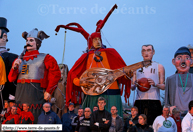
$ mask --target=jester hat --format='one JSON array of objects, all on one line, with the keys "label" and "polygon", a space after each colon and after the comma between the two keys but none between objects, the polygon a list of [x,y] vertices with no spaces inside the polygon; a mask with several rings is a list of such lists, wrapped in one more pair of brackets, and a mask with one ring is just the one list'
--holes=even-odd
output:
[{"label": "jester hat", "polygon": [[[94,37],[99,37],[101,40],[102,43],[101,34],[100,32],[107,20],[114,10],[114,9],[118,7],[117,6],[116,3],[108,13],[104,19],[103,20],[99,20],[96,24],[97,27],[95,32],[90,35],[89,33],[84,30],[80,24],[76,23],[70,23],[66,25],[58,25],[55,30],[57,32],[61,29],[59,28],[63,28],[78,32],[82,34],[87,41],[88,50],[92,48],[93,44],[92,43],[92,39],[96,38]],[[78,26],[76,27],[70,27],[72,26]]]}]

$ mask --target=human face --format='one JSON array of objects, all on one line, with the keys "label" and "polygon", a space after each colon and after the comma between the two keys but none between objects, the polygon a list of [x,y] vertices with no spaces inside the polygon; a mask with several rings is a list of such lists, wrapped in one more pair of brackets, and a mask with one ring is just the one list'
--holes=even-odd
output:
[{"label": "human face", "polygon": [[141,51],[143,59],[145,60],[143,61],[152,60],[153,56],[155,53],[155,52],[152,48],[152,46],[142,46],[142,51]]},{"label": "human face", "polygon": [[9,106],[9,105],[6,101],[4,104],[4,108],[8,108]]},{"label": "human face", "polygon": [[78,115],[79,117],[83,116],[83,111],[84,113],[83,109],[79,109],[78,111]]},{"label": "human face", "polygon": [[112,106],[111,109],[111,113],[112,115],[116,115],[118,111],[116,107],[114,106]]},{"label": "human face", "polygon": [[178,112],[173,115],[175,118],[180,118],[180,112]]},{"label": "human face", "polygon": [[85,118],[89,118],[91,114],[91,110],[89,108],[85,108],[84,112]]},{"label": "human face", "polygon": [[93,47],[97,49],[100,48],[101,48],[101,39],[99,37],[95,37],[93,40]]},{"label": "human face", "polygon": [[104,108],[106,104],[104,100],[100,100],[102,101],[98,101],[99,110],[104,110]]},{"label": "human face", "polygon": [[30,52],[34,50],[38,50],[37,49],[35,38],[29,37],[28,37],[26,41],[26,45],[28,45],[30,46],[27,46],[27,50]]},{"label": "human face", "polygon": [[93,107],[93,112],[99,109],[97,108],[99,107],[94,106],[96,107]]},{"label": "human face", "polygon": [[[7,34],[5,33],[4,32],[2,38],[0,38],[0,46],[6,46],[7,40]],[[0,31],[0,37],[2,33],[2,32],[1,28]]]},{"label": "human face", "polygon": [[143,120],[145,119],[141,116],[139,116],[138,119],[138,123],[142,125],[144,125],[146,121],[147,120]]},{"label": "human face", "polygon": [[178,72],[178,73],[182,73],[183,74],[188,72],[190,68],[190,66],[192,63],[191,57],[189,55],[183,54],[179,54],[181,55],[177,55],[174,59],[172,59],[173,66],[174,64],[176,68]]},{"label": "human face", "polygon": [[164,118],[165,116],[169,116],[169,108],[165,108],[162,110],[163,113]]},{"label": "human face", "polygon": [[11,114],[13,114],[13,115],[17,113],[17,108],[16,107],[12,107],[11,110]]},{"label": "human face", "polygon": [[73,111],[74,109],[74,105],[69,105],[69,108],[68,106],[69,111]]},{"label": "human face", "polygon": [[51,108],[50,104],[46,104],[43,106],[43,110],[46,112],[49,112]]},{"label": "human face", "polygon": [[190,111],[189,109],[189,113],[193,115],[193,108],[192,106]]},{"label": "human face", "polygon": [[138,113],[138,112],[134,107],[133,109],[132,107],[131,112],[132,117],[135,117]]},{"label": "human face", "polygon": [[29,108],[30,107],[26,104],[23,104],[23,111],[27,112]]},{"label": "human face", "polygon": [[11,107],[15,105],[15,103],[13,102],[9,102],[9,106]]}]

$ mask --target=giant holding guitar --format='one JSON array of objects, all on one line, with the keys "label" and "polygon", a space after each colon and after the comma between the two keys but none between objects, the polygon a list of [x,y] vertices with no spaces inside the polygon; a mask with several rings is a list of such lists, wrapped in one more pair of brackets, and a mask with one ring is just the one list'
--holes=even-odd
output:
[{"label": "giant holding guitar", "polygon": [[148,61],[144,61],[133,64],[119,69],[114,70],[103,68],[92,68],[87,70],[81,75],[80,80],[80,85],[83,92],[88,95],[99,95],[106,91],[113,83],[118,78],[127,74],[127,75],[130,74],[130,75],[136,70],[140,68],[145,67],[151,65],[151,61],[150,60]]}]

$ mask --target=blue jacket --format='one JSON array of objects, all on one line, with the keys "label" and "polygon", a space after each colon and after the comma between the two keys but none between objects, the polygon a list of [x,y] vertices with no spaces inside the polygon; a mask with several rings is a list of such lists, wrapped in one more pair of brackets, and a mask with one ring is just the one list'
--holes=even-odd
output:
[{"label": "blue jacket", "polygon": [[42,111],[42,112],[38,118],[38,123],[36,124],[62,124],[60,119],[56,113],[52,111],[47,112],[47,113],[44,111]]},{"label": "blue jacket", "polygon": [[60,119],[56,113],[52,111],[46,112],[45,113],[44,109],[38,118],[38,120],[37,124],[62,124],[61,120]]},{"label": "blue jacket", "polygon": [[69,112],[68,112],[64,114],[63,115],[61,119],[63,127],[63,132],[72,132],[73,130],[71,125],[72,119],[76,116],[78,116],[73,112],[75,111],[71,111]]}]

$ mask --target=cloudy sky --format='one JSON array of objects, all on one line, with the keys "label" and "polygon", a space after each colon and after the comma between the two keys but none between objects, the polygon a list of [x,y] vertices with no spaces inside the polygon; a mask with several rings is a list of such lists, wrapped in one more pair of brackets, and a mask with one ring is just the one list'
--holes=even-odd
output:
[{"label": "cloudy sky", "polygon": [[[16,1],[12,0],[0,0],[0,16],[7,18],[8,22],[7,26],[10,31],[8,34],[9,41],[6,47],[12,49],[9,51],[18,54],[22,52],[25,41],[21,36],[22,32],[25,31],[30,32],[34,27],[44,31],[51,37],[46,40],[44,40],[40,49],[40,52],[47,53],[55,57],[59,64],[62,62],[62,57],[64,45],[64,29],[60,30],[57,36],[55,34],[55,29],[57,25],[65,25],[71,22],[77,22],[90,34],[96,30],[96,22],[101,19],[103,19],[114,4],[118,4],[118,7],[109,18],[102,30],[102,34],[103,44],[107,45],[107,47],[115,48],[120,54],[128,66],[129,65],[143,60],[140,52],[142,44],[153,44],[155,48],[155,54],[153,60],[160,63],[165,67],[166,77],[170,76],[175,72],[175,68],[172,64],[171,61],[175,52],[179,47],[188,45],[189,44],[193,44],[193,39],[192,35],[193,31],[193,0],[169,0],[165,1],[161,0],[89,0],[29,0],[20,0]],[[64,62],[70,69],[86,48],[87,42],[81,34],[68,30],[67,29]],[[133,101],[133,91],[130,100],[131,104]]]}]

